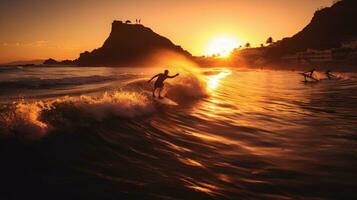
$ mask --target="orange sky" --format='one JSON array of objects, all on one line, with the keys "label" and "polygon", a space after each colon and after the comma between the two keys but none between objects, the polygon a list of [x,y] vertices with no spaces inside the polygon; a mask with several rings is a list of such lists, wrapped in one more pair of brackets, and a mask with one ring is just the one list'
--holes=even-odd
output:
[{"label": "orange sky", "polygon": [[209,42],[222,35],[235,38],[242,43],[249,42],[254,46],[264,43],[267,37],[271,36],[275,39],[280,39],[294,34],[303,28],[311,19],[315,10],[323,6],[331,6],[332,0],[224,0],[220,1],[208,0],[178,0],[174,1],[158,0],[147,1],[141,0],[124,1],[112,0],[99,1],[95,0],[53,0],[49,1],[37,0],[26,0],[20,1],[2,0],[0,6],[0,63],[16,60],[43,59],[51,57],[57,59],[73,59],[78,57],[80,52],[100,47],[109,34],[111,23],[114,19],[122,20],[129,19],[133,21],[137,18],[141,18],[142,24],[151,28],[156,32],[171,39],[174,43],[181,46],[195,55],[203,55]]}]

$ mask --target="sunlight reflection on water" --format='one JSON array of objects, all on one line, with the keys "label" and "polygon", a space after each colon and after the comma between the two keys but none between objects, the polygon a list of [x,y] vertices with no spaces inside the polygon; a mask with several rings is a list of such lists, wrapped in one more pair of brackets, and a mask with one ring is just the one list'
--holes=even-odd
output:
[{"label": "sunlight reflection on water", "polygon": [[[174,114],[165,119],[167,124],[175,124],[175,128],[165,131],[174,134],[178,141],[198,141],[202,146],[199,150],[190,145],[192,149],[191,154],[196,155],[196,160],[208,170],[217,170],[215,165],[228,164],[225,168],[233,170],[232,172],[216,178],[220,180],[208,185],[198,183],[204,182],[206,178],[192,178],[196,184],[189,184],[188,187],[210,194],[228,192],[236,189],[222,185],[221,181],[233,183],[237,187],[236,193],[240,190],[238,185],[242,184],[257,187],[269,188],[273,185],[285,184],[294,189],[293,179],[283,177],[286,176],[291,177],[302,176],[317,177],[320,173],[321,162],[326,167],[332,167],[339,164],[329,161],[330,157],[344,151],[344,142],[333,138],[338,135],[345,133],[353,134],[353,129],[343,129],[344,126],[348,127],[357,120],[347,113],[357,112],[355,106],[345,113],[343,109],[336,107],[340,104],[337,99],[330,99],[331,92],[336,90],[343,96],[346,92],[351,91],[340,87],[341,82],[336,81],[328,82],[323,82],[315,86],[308,85],[301,83],[301,77],[292,72],[260,71],[232,71],[225,69],[207,77],[207,85],[211,93],[210,97],[199,102],[185,114]],[[251,172],[241,177],[233,169],[238,165]],[[292,195],[277,195],[267,192],[261,198],[274,197],[278,199],[284,199]],[[163,122],[153,126],[164,130]],[[356,81],[349,81],[353,88],[357,88]],[[348,145],[356,145],[355,141],[350,140]],[[320,145],[324,152],[316,151]],[[270,176],[275,176],[279,181],[270,178]],[[355,98],[347,103],[353,103]],[[330,147],[328,143],[335,143]],[[193,165],[187,161],[186,165]],[[261,164],[254,165],[255,161]],[[351,96],[356,94],[347,94]],[[325,132],[321,130],[329,130]]]}]

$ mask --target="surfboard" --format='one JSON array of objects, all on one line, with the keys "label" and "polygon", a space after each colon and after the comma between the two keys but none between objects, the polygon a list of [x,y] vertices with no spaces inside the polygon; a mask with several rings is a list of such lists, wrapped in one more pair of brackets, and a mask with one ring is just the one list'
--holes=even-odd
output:
[{"label": "surfboard", "polygon": [[301,82],[305,84],[316,84],[320,82],[318,81],[314,81],[310,80],[312,81],[306,80],[307,81],[303,80]]},{"label": "surfboard", "polygon": [[167,97],[160,98],[156,97],[153,97],[151,92],[145,91],[142,92],[149,97],[154,101],[161,104],[172,106],[178,106],[178,103],[177,103],[169,98]]},{"label": "surfboard", "polygon": [[[307,75],[304,73],[298,73],[303,76],[304,76],[304,77],[317,82],[320,81],[312,76]],[[304,82],[309,82],[305,80]]]},{"label": "surfboard", "polygon": [[178,104],[174,101],[166,97],[160,98],[156,97],[152,97],[154,101],[159,102],[157,103],[173,106],[178,106]]}]

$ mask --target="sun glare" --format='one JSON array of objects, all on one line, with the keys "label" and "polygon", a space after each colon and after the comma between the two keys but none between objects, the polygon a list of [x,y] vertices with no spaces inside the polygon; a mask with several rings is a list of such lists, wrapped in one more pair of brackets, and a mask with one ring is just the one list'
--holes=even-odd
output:
[{"label": "sun glare", "polygon": [[226,69],[224,70],[223,70],[219,73],[216,75],[212,75],[214,76],[209,77],[208,82],[208,89],[213,90],[215,90],[219,85],[220,80],[225,77],[231,74],[231,71],[227,69]]},{"label": "sun glare", "polygon": [[216,56],[225,58],[229,56],[233,49],[237,48],[239,46],[239,42],[236,38],[224,36],[220,37],[218,37],[213,40],[207,45],[205,54],[208,56]]}]

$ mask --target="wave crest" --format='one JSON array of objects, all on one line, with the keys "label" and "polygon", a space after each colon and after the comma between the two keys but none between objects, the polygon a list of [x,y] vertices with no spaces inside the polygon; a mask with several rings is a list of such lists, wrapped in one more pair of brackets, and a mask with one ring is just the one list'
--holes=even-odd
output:
[{"label": "wave crest", "polygon": [[[148,97],[137,92],[116,91],[110,93],[106,92],[101,96],[96,97],[92,96],[84,95],[77,97],[64,97],[52,100],[46,101],[27,102],[23,100],[9,107],[6,112],[2,112],[0,120],[0,131],[4,133],[5,136],[19,136],[27,138],[40,138],[46,135],[48,131],[56,127],[51,124],[53,118],[59,119],[63,113],[69,111],[77,116],[98,121],[101,121],[110,117],[131,118],[146,115],[152,113],[155,109]],[[72,125],[77,122],[72,121]],[[81,119],[73,119],[77,121]]]},{"label": "wave crest", "polygon": [[79,109],[87,113],[97,120],[102,120],[109,116],[114,116],[119,117],[130,118],[144,115],[153,112],[154,107],[146,96],[137,92],[127,92],[121,91],[110,93],[106,92],[103,96],[99,97],[94,97],[83,95],[78,98],[72,98],[70,101]]},{"label": "wave crest", "polygon": [[41,120],[41,115],[43,111],[51,109],[49,104],[47,104],[41,101],[29,103],[23,100],[19,102],[10,106],[6,110],[1,113],[0,124],[0,129],[3,135],[7,136],[14,135],[18,137],[31,138],[36,138],[44,136],[47,132],[50,126]]}]

